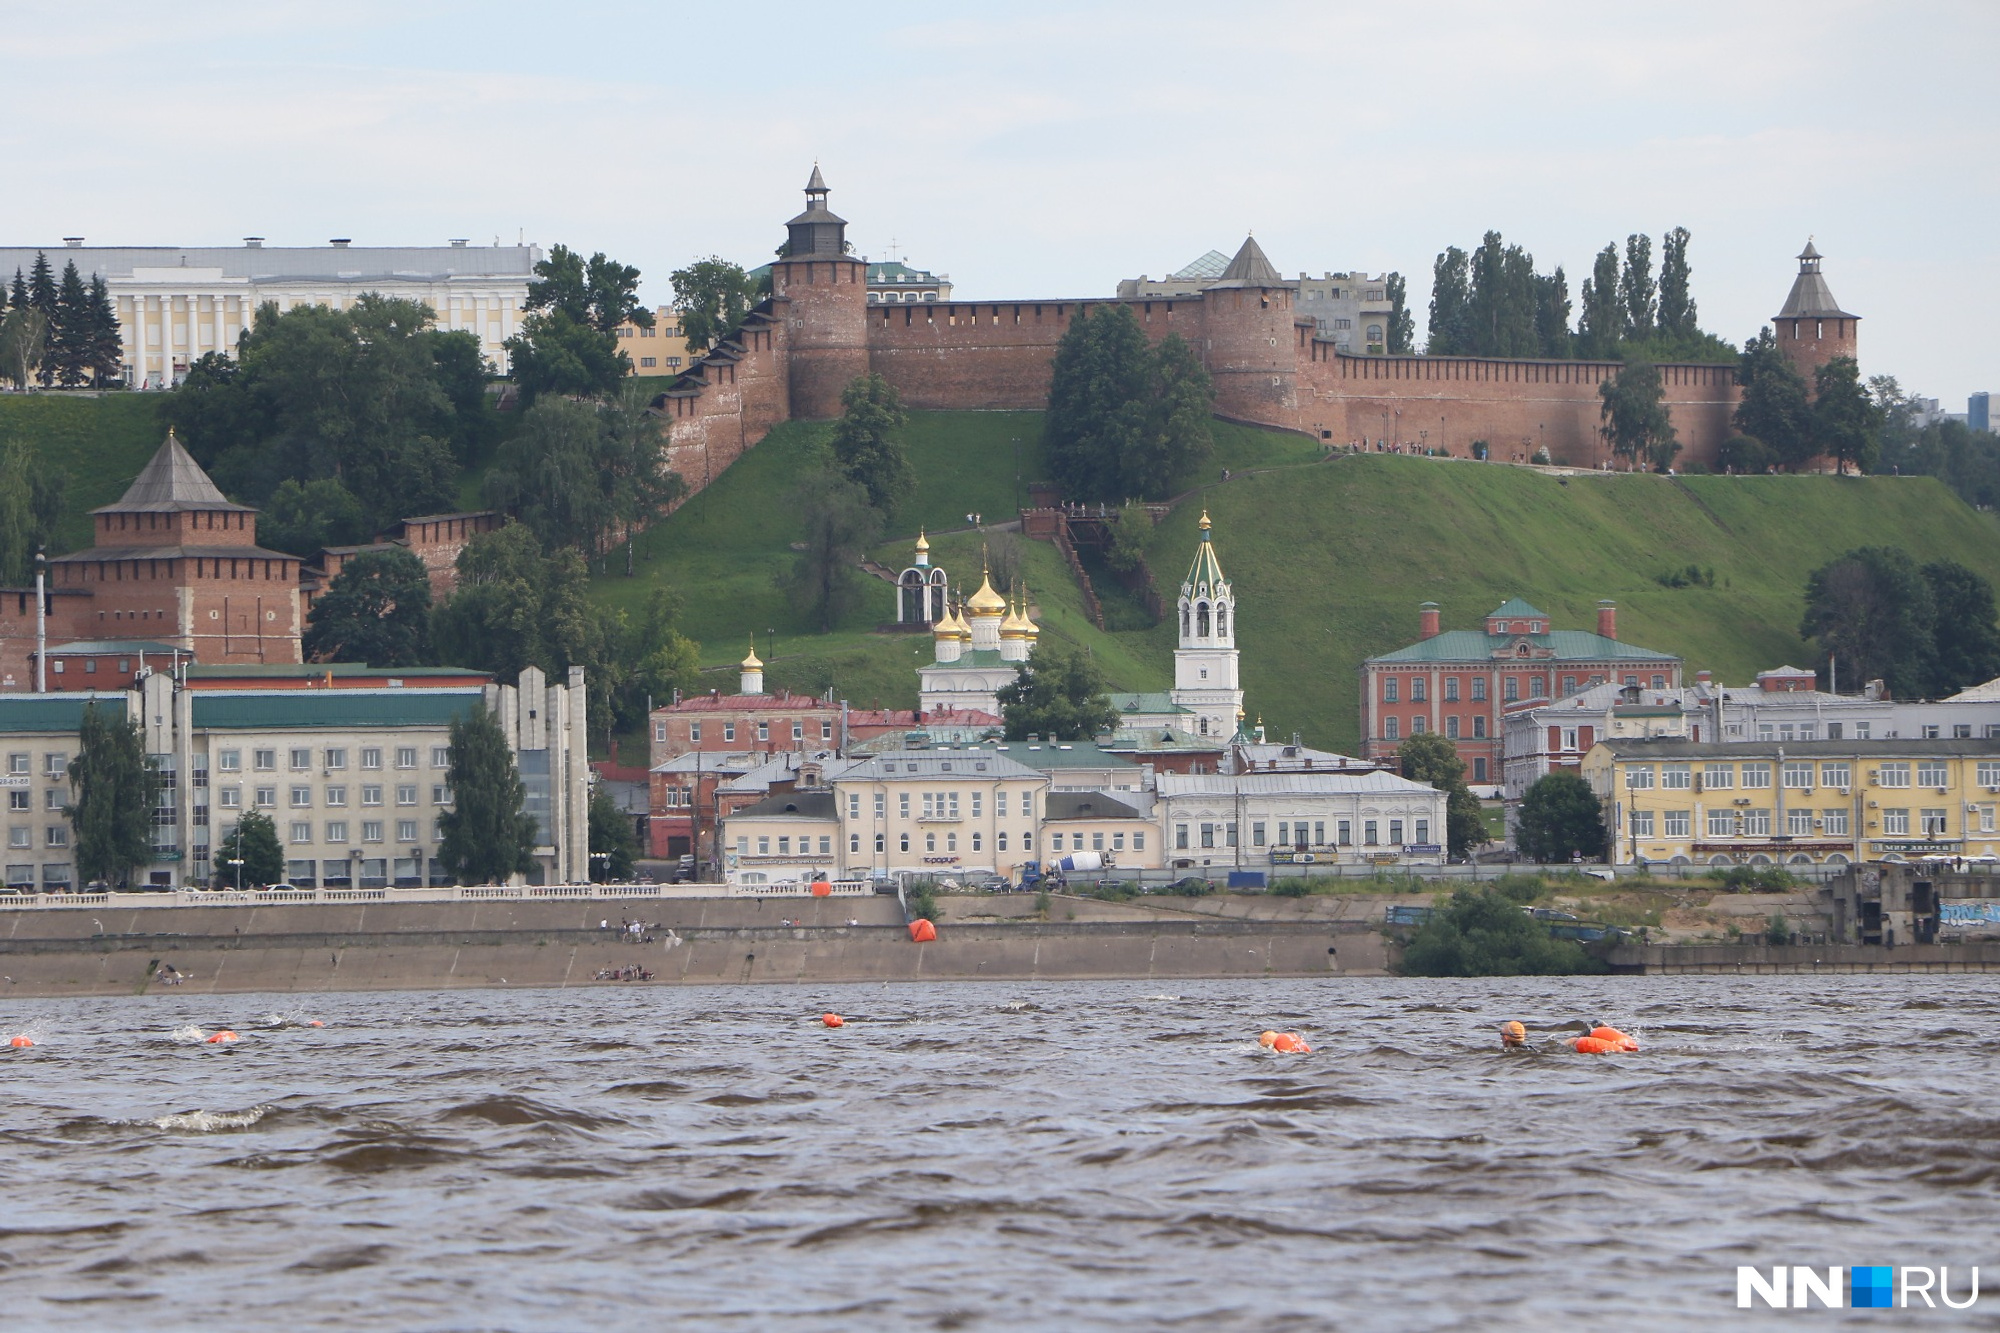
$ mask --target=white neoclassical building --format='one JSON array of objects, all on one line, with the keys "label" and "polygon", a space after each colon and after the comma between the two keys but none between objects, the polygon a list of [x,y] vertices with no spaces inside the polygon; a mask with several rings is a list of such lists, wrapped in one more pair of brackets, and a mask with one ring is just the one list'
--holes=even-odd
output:
[{"label": "white neoclassical building", "polygon": [[429,247],[357,247],[340,238],[318,247],[267,246],[254,236],[238,247],[94,247],[72,237],[57,246],[0,246],[0,281],[31,272],[38,254],[45,254],[57,278],[71,261],[87,283],[94,274],[104,277],[119,319],[126,382],[136,388],[170,387],[206,352],[231,353],[261,304],[273,301],[281,310],[311,303],[344,310],[368,292],[424,302],[436,312],[439,328],[477,334],[483,354],[503,372],[508,368],[504,341],[518,332],[529,281],[543,252],[533,244],[474,246],[467,239]]}]

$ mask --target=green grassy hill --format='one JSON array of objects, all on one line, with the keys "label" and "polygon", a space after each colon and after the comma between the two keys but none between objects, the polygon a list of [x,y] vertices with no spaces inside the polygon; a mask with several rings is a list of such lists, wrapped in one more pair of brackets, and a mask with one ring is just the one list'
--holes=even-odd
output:
[{"label": "green grassy hill", "polygon": [[116,501],[165,438],[165,429],[159,420],[157,395],[116,393],[92,396],[51,393],[0,395],[0,439],[24,437],[36,448],[43,460],[69,473],[65,518],[58,532],[58,552],[90,544],[90,509]]},{"label": "green grassy hill", "polygon": [[[1211,510],[1219,554],[1238,591],[1247,705],[1276,736],[1299,730],[1309,742],[1349,751],[1356,747],[1359,662],[1414,640],[1420,601],[1440,602],[1446,627],[1468,627],[1508,596],[1522,595],[1567,628],[1593,628],[1598,598],[1618,600],[1621,639],[1678,654],[1734,683],[1784,661],[1810,665],[1810,648],[1796,634],[1806,573],[1832,556],[1863,543],[1899,543],[1919,559],[1956,558],[2000,584],[2000,528],[1928,478],[1574,476],[1561,479],[1505,466],[1370,455],[1321,461],[1311,440],[1218,422],[1218,451],[1205,480],[1152,535],[1148,555],[1163,591],[1170,595],[1191,556],[1200,509]],[[762,656],[773,637],[772,683],[798,689],[832,688],[858,705],[911,706],[925,639],[870,632],[894,616],[891,585],[833,635],[815,635],[789,611],[772,580],[791,558],[787,495],[826,433],[824,423],[784,425],[703,493],[641,540],[639,577],[599,579],[602,599],[636,608],[662,577],[688,595],[685,629],[703,642],[715,686],[727,689],[753,630]],[[1039,413],[925,413],[913,415],[908,441],[921,486],[875,554],[900,569],[919,524],[933,532],[933,556],[959,580],[975,576],[980,537],[962,530],[969,511],[1000,520],[1015,509],[1017,439],[1022,482],[1041,476]],[[1079,594],[1051,545],[1026,542],[1022,562],[1049,637],[1088,645],[1118,689],[1159,689],[1171,680],[1172,627],[1102,634],[1086,621]],[[1692,563],[1715,570],[1715,587],[1664,588],[1654,576]],[[1226,485],[1213,480],[1226,465],[1237,475]]]}]

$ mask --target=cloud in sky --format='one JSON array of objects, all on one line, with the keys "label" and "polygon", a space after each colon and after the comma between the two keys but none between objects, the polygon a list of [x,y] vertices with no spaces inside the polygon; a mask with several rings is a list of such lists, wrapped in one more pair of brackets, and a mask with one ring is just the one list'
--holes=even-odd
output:
[{"label": "cloud in sky", "polygon": [[78,234],[103,243],[224,243],[259,233],[275,243],[559,240],[639,264],[659,302],[671,267],[712,251],[752,264],[769,256],[817,158],[860,250],[880,256],[893,240],[915,263],[949,272],[966,298],[1106,295],[1119,277],[1162,273],[1252,231],[1282,270],[1401,269],[1421,307],[1434,254],[1496,228],[1579,285],[1597,248],[1628,233],[1688,226],[1703,324],[1734,341],[1751,334],[1783,301],[1802,241],[1814,234],[1840,301],[1863,315],[1863,366],[1960,407],[1968,390],[2000,386],[1989,313],[2000,306],[2000,99],[1989,69],[2000,40],[2000,7],[1989,3],[1685,4],[1674,9],[1596,4],[1083,3],[805,5],[300,3],[78,6],[32,2],[12,5],[0,49],[13,125],[0,237],[27,244]]}]

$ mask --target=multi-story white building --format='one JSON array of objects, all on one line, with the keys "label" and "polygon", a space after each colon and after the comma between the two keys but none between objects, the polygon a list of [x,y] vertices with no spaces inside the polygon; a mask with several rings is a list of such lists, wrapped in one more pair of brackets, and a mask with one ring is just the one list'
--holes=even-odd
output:
[{"label": "multi-story white building", "polygon": [[367,888],[448,882],[437,858],[440,816],[451,807],[449,729],[453,719],[479,707],[492,711],[512,744],[525,789],[524,809],[539,825],[536,880],[548,883],[584,881],[589,872],[585,697],[580,668],[564,684],[550,685],[534,667],[508,686],[453,669],[412,669],[394,674],[317,664],[284,668],[190,667],[180,675],[149,673],[124,692],[0,696],[0,747],[5,747],[8,802],[6,879],[15,887],[73,884],[72,834],[61,808],[72,798],[66,775],[86,705],[143,723],[144,745],[166,780],[154,817],[153,862],[141,871],[143,881],[166,885],[228,876],[213,850],[247,812],[262,814],[274,822],[289,881],[302,887]]},{"label": "multi-story white building", "polygon": [[[1357,270],[1344,272],[1323,271],[1318,278],[1301,271],[1296,280],[1279,278],[1276,284],[1294,291],[1294,311],[1315,321],[1317,336],[1334,341],[1341,351],[1353,354],[1384,355],[1387,350],[1388,332],[1394,308],[1388,296],[1388,275]],[[1232,261],[1220,251],[1212,250],[1161,280],[1144,276],[1119,281],[1117,292],[1121,299],[1176,299],[1199,294],[1223,278]],[[1263,261],[1263,253],[1253,240],[1247,240],[1243,249]]]},{"label": "multi-story white building", "polygon": [[86,282],[94,275],[105,278],[119,321],[126,383],[137,388],[170,388],[201,355],[216,351],[230,356],[262,303],[273,302],[282,310],[310,303],[344,310],[368,292],[424,302],[435,311],[440,329],[469,331],[478,336],[482,352],[503,374],[509,365],[503,342],[518,332],[529,281],[543,253],[537,245],[473,246],[466,239],[431,247],[356,247],[341,238],[322,246],[269,246],[254,236],[239,247],[87,247],[79,237],[52,247],[0,247],[0,281],[31,270],[38,254],[45,254],[57,275],[72,261]]},{"label": "multi-story white building", "polygon": [[1294,771],[1229,775],[1160,774],[1157,780],[1158,808],[1169,866],[1194,869],[1261,868],[1287,863],[1440,864],[1444,855],[1446,797],[1443,791],[1384,772],[1340,773]]}]

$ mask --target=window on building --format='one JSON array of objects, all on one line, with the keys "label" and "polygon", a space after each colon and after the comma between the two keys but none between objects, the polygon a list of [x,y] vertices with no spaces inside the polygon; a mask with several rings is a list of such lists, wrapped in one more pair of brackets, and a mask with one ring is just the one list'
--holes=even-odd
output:
[{"label": "window on building", "polygon": [[1747,790],[1771,788],[1772,780],[1772,765],[1768,763],[1744,763],[1741,770],[1742,787]]},{"label": "window on building", "polygon": [[328,821],[325,826],[325,841],[336,844],[349,842],[349,825],[345,820]]},{"label": "window on building", "polygon": [[1663,813],[1664,836],[1668,838],[1687,838],[1690,834],[1690,812],[1686,810],[1670,810]]},{"label": "window on building", "polygon": [[290,805],[294,808],[303,808],[310,807],[312,803],[312,792],[309,786],[293,786],[290,790]]},{"label": "window on building", "polygon": [[413,806],[417,804],[417,795],[418,789],[416,784],[399,784],[396,788],[396,802],[398,806]]},{"label": "window on building", "polygon": [[820,734],[823,741],[831,740],[833,735],[833,723],[829,720],[822,720],[820,724]]},{"label": "window on building", "polygon": [[1363,845],[1370,846],[1378,845],[1378,823],[1374,820],[1364,820],[1363,825]]},{"label": "window on building", "polygon": [[1925,724],[1922,728],[1922,739],[1936,739],[1940,738],[1940,727],[1936,724]]},{"label": "window on building", "polygon": [[312,755],[310,749],[302,748],[294,748],[289,751],[289,766],[292,771],[305,771],[310,769],[312,765]]},{"label": "window on building", "polygon": [[1653,789],[1656,769],[1650,764],[1629,764],[1626,769],[1627,787],[1636,790]]},{"label": "window on building", "polygon": [[1942,808],[1926,808],[1921,811],[1922,833],[1929,837],[1941,837],[1947,834],[1947,811]]},{"label": "window on building", "polygon": [[1899,809],[1884,809],[1883,814],[1883,831],[1885,835],[1906,836],[1909,832],[1909,811],[1905,808]]},{"label": "window on building", "polygon": [[757,739],[761,742],[767,742],[769,739],[769,723],[765,721],[760,721],[757,725]]},{"label": "window on building", "polygon": [[1566,697],[1576,692],[1576,677],[1572,675],[1564,675],[1561,679],[1562,694]]},{"label": "window on building", "polygon": [[1427,683],[1424,677],[1414,677],[1411,681],[1410,698],[1412,702],[1424,702],[1427,698]]},{"label": "window on building", "polygon": [[910,837],[909,833],[905,832],[900,835],[899,842],[901,852],[906,853],[910,852]]},{"label": "window on building", "polygon": [[1921,787],[1935,787],[1942,788],[1948,786],[1947,765],[1939,761],[1921,761],[1917,767],[1917,785]]},{"label": "window on building", "polygon": [[1711,838],[1734,836],[1736,820],[1733,812],[1725,810],[1720,811],[1712,810],[1707,813],[1706,826],[1707,836]]},{"label": "window on building", "polygon": [[803,741],[803,722],[795,720],[791,725],[791,736],[794,741]]},{"label": "window on building", "polygon": [[1786,789],[1810,789],[1813,785],[1815,766],[1811,761],[1788,761],[1783,764],[1781,780]]},{"label": "window on building", "polygon": [[[225,772],[241,772],[241,750],[225,749],[218,753],[218,770]],[[11,761],[16,756],[10,756],[10,771],[25,772],[25,756],[17,756],[24,761],[20,769],[11,769]]]},{"label": "window on building", "polygon": [[1415,715],[1411,718],[1410,735],[1415,736],[1424,734],[1427,730],[1427,718],[1422,715]]},{"label": "window on building", "polygon": [[1686,790],[1692,788],[1692,772],[1690,763],[1668,763],[1661,766],[1660,785],[1663,789]]},{"label": "window on building", "polygon": [[1857,721],[1854,725],[1854,738],[1858,740],[1867,740],[1871,738],[1872,732],[1872,723],[1864,721]]},{"label": "window on building", "polygon": [[1133,835],[1133,849],[1137,852],[1144,852],[1146,843],[1146,834],[1142,831],[1135,831]]},{"label": "window on building", "polygon": [[1472,739],[1483,739],[1487,737],[1487,717],[1482,714],[1475,714],[1472,718]]},{"label": "window on building", "polygon": [[1337,842],[1341,845],[1352,845],[1351,826],[1351,821],[1345,820],[1339,820],[1336,825]]},{"label": "window on building", "polygon": [[362,841],[378,843],[384,841],[383,832],[384,826],[383,821],[362,821]]},{"label": "window on building", "polygon": [[1767,808],[1755,808],[1744,811],[1744,836],[1755,837],[1768,837],[1771,833],[1771,811]]},{"label": "window on building", "polygon": [[1472,701],[1477,702],[1485,701],[1487,697],[1487,680],[1483,677],[1476,677],[1471,680],[1470,687],[1470,696]]},{"label": "window on building", "polygon": [[725,743],[734,742],[736,738],[736,727],[734,723],[725,723],[723,729],[723,739]]},{"label": "window on building", "polygon": [[1453,676],[1444,678],[1444,701],[1449,702],[1458,702],[1460,690],[1458,677]]},{"label": "window on building", "polygon": [[[220,806],[224,808],[240,808],[241,800],[241,789],[236,787],[223,787],[217,789]],[[25,803],[19,808],[26,808]]]},{"label": "window on building", "polygon": [[1404,820],[1392,818],[1389,822],[1389,845],[1399,846],[1403,845]]},{"label": "window on building", "polygon": [[1399,702],[1399,684],[1398,679],[1392,676],[1384,678],[1383,687],[1383,701],[1390,703]]},{"label": "window on building", "polygon": [[260,786],[255,789],[255,801],[258,808],[263,809],[275,808],[277,804],[276,796],[277,790],[274,786]]},{"label": "window on building", "polygon": [[1448,739],[1457,740],[1460,736],[1460,719],[1457,714],[1446,715],[1444,733]]},{"label": "window on building", "polygon": [[1384,719],[1384,739],[1393,741],[1399,739],[1399,719],[1393,716]]},{"label": "window on building", "polygon": [[873,809],[874,817],[878,820],[885,818],[885,810],[886,794],[878,791],[874,793],[874,802]]},{"label": "window on building", "polygon": [[1885,788],[1906,788],[1910,786],[1911,765],[1906,762],[1892,762],[1882,764],[1879,770],[1878,784]]},{"label": "window on building", "polygon": [[1636,838],[1650,838],[1654,836],[1655,817],[1654,812],[1634,810],[1629,815],[1631,835]]},{"label": "window on building", "polygon": [[1834,763],[1821,763],[1820,770],[1821,785],[1845,788],[1851,786],[1851,769],[1849,764],[1844,762]]},{"label": "window on building", "polygon": [[898,793],[899,818],[908,819],[911,813],[911,794],[905,791]]},{"label": "window on building", "polygon": [[9,846],[15,848],[32,848],[32,829],[27,827],[14,827],[9,829]]},{"label": "window on building", "polygon": [[1827,835],[1844,837],[1849,835],[1849,811],[1843,807],[1825,810],[1822,815],[1822,832]]},{"label": "window on building", "polygon": [[1503,681],[1503,702],[1515,702],[1519,700],[1519,678],[1512,676],[1508,676]]},{"label": "window on building", "polygon": [[405,770],[414,769],[418,766],[418,749],[413,746],[397,747],[396,756],[396,768]]},{"label": "window on building", "polygon": [[1731,790],[1735,785],[1735,766],[1730,763],[1709,763],[1705,765],[1702,779],[1704,790],[1710,791]]},{"label": "window on building", "polygon": [[860,792],[848,792],[847,797],[847,817],[849,821],[854,822],[860,820]]},{"label": "window on building", "polygon": [[274,771],[276,767],[276,749],[258,749],[253,752],[254,767],[258,771]]},{"label": "window on building", "polygon": [[1189,825],[1179,823],[1176,827],[1176,841],[1175,845],[1177,850],[1185,850],[1189,848]]},{"label": "window on building", "polygon": [[874,835],[874,852],[881,855],[885,850],[885,834],[878,832]]}]

